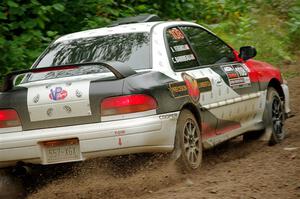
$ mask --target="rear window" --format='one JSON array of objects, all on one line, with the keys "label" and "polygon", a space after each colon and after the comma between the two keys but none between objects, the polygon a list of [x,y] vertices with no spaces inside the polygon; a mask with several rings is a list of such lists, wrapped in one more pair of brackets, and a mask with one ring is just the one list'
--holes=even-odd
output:
[{"label": "rear window", "polygon": [[96,76],[101,79],[105,79],[110,80],[116,79],[116,78],[112,72],[103,66],[99,65],[95,65],[91,64],[84,67],[77,68],[73,69],[60,70],[56,71],[43,72],[34,74],[30,74],[26,75],[24,79],[23,78],[22,83],[25,83],[37,81],[52,79],[69,77],[76,76],[92,74],[100,74]]},{"label": "rear window", "polygon": [[[47,48],[46,52],[35,67],[40,68],[52,66],[56,66],[74,64],[78,63],[114,61],[122,62],[124,64],[130,67],[134,70],[150,68],[150,37],[149,33],[128,33],[124,34],[116,34],[94,37],[84,38],[72,40],[68,40],[52,44],[52,45]],[[50,79],[88,74],[103,73],[110,73],[110,71],[103,67],[94,66],[79,69],[53,72],[48,72],[37,74],[31,74],[22,82],[27,82]]]},{"label": "rear window", "polygon": [[140,69],[145,69],[150,68],[150,38],[149,33],[129,33],[125,34],[116,34],[94,37],[63,41],[58,43],[54,43],[49,47],[44,55],[37,65],[38,69],[40,67],[54,66],[70,64],[90,62],[118,61],[123,63],[135,70]]}]

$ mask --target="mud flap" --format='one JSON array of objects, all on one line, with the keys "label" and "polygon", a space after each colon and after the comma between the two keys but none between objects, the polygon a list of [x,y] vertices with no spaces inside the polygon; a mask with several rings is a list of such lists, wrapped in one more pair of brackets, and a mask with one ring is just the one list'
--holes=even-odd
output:
[{"label": "mud flap", "polygon": [[182,152],[180,146],[179,139],[177,133],[176,133],[174,145],[174,149],[171,154],[170,156],[171,160],[174,160],[175,161],[179,159],[181,155]]},{"label": "mud flap", "polygon": [[263,116],[263,121],[265,128],[264,132],[260,138],[259,139],[259,140],[267,142],[269,142],[271,138],[273,129],[272,122],[272,105],[271,103],[267,101],[266,104],[265,110]]}]

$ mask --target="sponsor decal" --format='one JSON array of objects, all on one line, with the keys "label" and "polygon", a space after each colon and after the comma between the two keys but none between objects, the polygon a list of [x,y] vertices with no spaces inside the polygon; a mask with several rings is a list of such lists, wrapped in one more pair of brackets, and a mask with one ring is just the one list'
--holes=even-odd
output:
[{"label": "sponsor decal", "polygon": [[40,95],[38,93],[33,99],[33,100],[34,103],[38,103],[40,98]]},{"label": "sponsor decal", "polygon": [[169,83],[169,89],[173,97],[176,98],[185,97],[190,96],[193,102],[198,102],[200,97],[200,93],[207,92],[212,90],[211,82],[210,82],[209,78],[205,77],[206,78],[195,79],[189,75],[185,73],[182,73],[182,76],[184,81],[182,82]]},{"label": "sponsor decal", "polygon": [[244,79],[242,78],[236,78],[232,80],[231,83],[233,85],[239,85],[244,83]]},{"label": "sponsor decal", "polygon": [[72,112],[72,110],[70,106],[65,105],[63,108],[65,111],[65,112],[70,113]]},{"label": "sponsor decal", "polygon": [[197,79],[198,85],[199,88],[201,92],[207,92],[212,90],[211,82],[210,82],[209,78],[200,78],[202,79]]},{"label": "sponsor decal", "polygon": [[51,117],[53,114],[53,108],[49,108],[49,110],[48,108],[46,113],[48,117]]},{"label": "sponsor decal", "polygon": [[223,69],[225,72],[231,72],[235,70],[230,66],[224,66]]},{"label": "sponsor decal", "polygon": [[247,77],[248,75],[248,74],[247,70],[240,65],[236,65],[238,66],[234,66],[235,70],[236,70],[240,77]]},{"label": "sponsor decal", "polygon": [[82,92],[78,90],[76,90],[76,97],[81,98],[82,96]]},{"label": "sponsor decal", "polygon": [[195,56],[193,54],[190,54],[186,55],[179,56],[175,57],[172,57],[173,64],[174,62],[175,64],[178,63],[186,62],[188,61],[195,60]]},{"label": "sponsor decal", "polygon": [[178,40],[183,40],[184,38],[184,36],[182,32],[177,28],[171,28],[173,29],[169,29],[168,32],[171,36],[173,39]]},{"label": "sponsor decal", "polygon": [[185,44],[181,45],[171,46],[170,48],[173,53],[175,52],[179,52],[183,51],[190,50],[190,46],[189,48],[188,44]]},{"label": "sponsor decal", "polygon": [[185,82],[175,82],[177,83],[173,83],[169,84],[169,89],[171,92],[173,96],[173,97],[178,98],[176,97],[181,97],[188,96],[187,88],[185,84]]},{"label": "sponsor decal", "polygon": [[65,89],[64,91],[62,87],[57,87],[54,89],[50,89],[49,99],[50,98],[52,100],[56,101],[65,99],[68,95],[67,91]]},{"label": "sponsor decal", "polygon": [[251,83],[248,72],[249,71],[247,67],[245,65],[241,64],[234,64],[230,65],[227,65],[221,66],[221,69],[226,73],[229,83],[230,86],[234,89],[249,87],[251,86]]},{"label": "sponsor decal", "polygon": [[239,78],[237,77],[239,77],[237,73],[233,72],[229,73],[227,75],[229,79]]},{"label": "sponsor decal", "polygon": [[172,113],[170,114],[164,114],[159,116],[159,117],[161,120],[170,119],[170,120],[177,119],[178,118],[178,114],[176,113]]},{"label": "sponsor decal", "polygon": [[182,77],[187,87],[188,93],[188,94],[192,100],[194,102],[198,102],[200,97],[200,93],[196,79],[195,79],[191,76],[185,73],[182,73]]}]

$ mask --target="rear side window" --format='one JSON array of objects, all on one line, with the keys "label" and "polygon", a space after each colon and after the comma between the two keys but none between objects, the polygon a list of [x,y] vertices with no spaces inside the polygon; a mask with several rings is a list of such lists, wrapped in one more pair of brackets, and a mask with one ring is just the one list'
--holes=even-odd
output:
[{"label": "rear side window", "polygon": [[209,65],[213,64],[231,62],[235,60],[235,57],[231,48],[227,46],[224,42],[214,35],[203,29],[198,27],[181,27],[181,29],[184,33],[188,39],[199,60],[201,66],[202,65]]},{"label": "rear side window", "polygon": [[169,48],[170,56],[173,67],[176,70],[192,68],[198,66],[198,64],[197,60],[184,35],[182,31],[178,28],[171,28],[167,30],[166,35]]}]

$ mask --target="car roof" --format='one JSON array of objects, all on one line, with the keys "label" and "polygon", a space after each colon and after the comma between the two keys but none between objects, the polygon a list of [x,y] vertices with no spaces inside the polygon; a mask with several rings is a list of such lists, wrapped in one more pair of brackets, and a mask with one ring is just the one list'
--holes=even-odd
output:
[{"label": "car roof", "polygon": [[93,29],[77,32],[64,35],[55,40],[54,43],[57,43],[70,40],[74,40],[84,38],[94,37],[108,35],[127,33],[133,33],[146,32],[150,33],[151,29],[156,25],[158,24],[162,25],[166,27],[168,26],[183,25],[191,25],[201,27],[205,29],[210,32],[212,32],[202,26],[193,22],[181,21],[156,21],[154,22],[140,22],[123,24],[110,26],[94,29]]},{"label": "car roof", "polygon": [[162,22],[163,21],[158,21],[154,22],[136,23],[135,23],[119,25],[110,27],[106,27],[77,32],[69,34],[62,36],[55,41],[54,43],[56,43],[69,40],[73,40],[83,38],[93,37],[107,35],[116,34],[129,33],[146,32],[150,32],[151,28],[155,25]]}]

